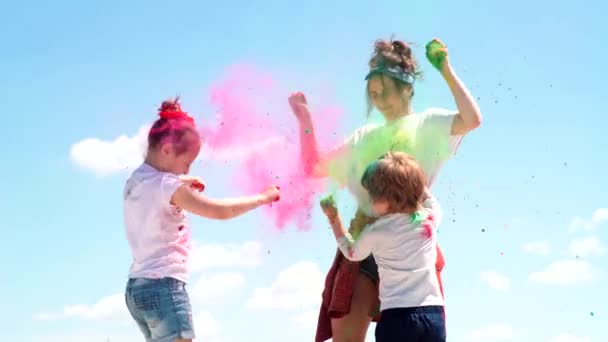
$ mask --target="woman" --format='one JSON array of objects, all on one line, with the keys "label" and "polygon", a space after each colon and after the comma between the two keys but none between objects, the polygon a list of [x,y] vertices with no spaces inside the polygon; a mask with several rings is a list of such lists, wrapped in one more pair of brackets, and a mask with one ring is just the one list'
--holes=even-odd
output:
[{"label": "woman", "polygon": [[[305,97],[302,93],[292,94],[289,99],[290,105],[300,124],[300,138],[302,158],[306,171],[317,177],[331,177],[346,186],[355,197],[359,207],[349,229],[354,238],[363,226],[373,221],[370,201],[359,181],[366,166],[371,162],[390,150],[405,152],[415,157],[425,170],[430,185],[432,184],[441,166],[456,150],[463,136],[480,125],[481,121],[480,111],[475,101],[449,64],[446,46],[436,39],[426,45],[426,57],[441,74],[447,83],[455,100],[458,112],[454,113],[433,109],[420,113],[414,113],[411,106],[411,100],[414,94],[414,84],[419,72],[410,48],[405,42],[396,40],[379,40],[375,42],[375,50],[369,62],[370,70],[366,77],[367,84],[368,112],[374,107],[380,111],[386,122],[381,125],[367,125],[357,130],[343,143],[328,153],[321,155],[318,150],[311,117]],[[316,336],[316,342],[324,341],[330,338],[337,342],[353,342],[364,341],[370,323],[378,311],[378,276],[376,263],[371,256],[359,263],[346,261],[338,251],[326,279]],[[443,266],[443,258],[438,247],[437,276]]]}]

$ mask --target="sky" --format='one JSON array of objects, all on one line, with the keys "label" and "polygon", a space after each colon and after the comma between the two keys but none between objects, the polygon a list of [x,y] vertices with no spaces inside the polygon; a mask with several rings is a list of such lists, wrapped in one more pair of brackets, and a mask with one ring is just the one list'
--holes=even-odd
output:
[{"label": "sky", "polygon": [[[449,340],[453,341],[497,341],[598,342],[608,340],[608,298],[602,285],[607,279],[608,191],[606,147],[605,65],[607,27],[604,23],[605,4],[599,1],[559,2],[537,1],[382,1],[358,5],[345,1],[225,1],[221,2],[181,1],[170,5],[161,1],[51,2],[25,1],[4,3],[0,32],[0,101],[3,113],[0,213],[4,221],[0,257],[4,262],[0,278],[3,305],[1,341],[143,341],[124,306],[123,292],[131,259],[122,224],[122,189],[129,172],[141,162],[141,142],[161,100],[180,93],[185,108],[203,122],[212,122],[215,109],[209,103],[209,89],[235,65],[248,64],[274,77],[286,101],[289,91],[304,90],[312,103],[329,101],[342,109],[339,132],[342,136],[365,123],[364,78],[374,39],[395,36],[416,44],[414,51],[426,76],[417,86],[414,107],[417,112],[429,107],[456,108],[447,86],[424,58],[422,47],[435,36],[448,44],[451,64],[479,102],[483,116],[483,126],[466,137],[457,154],[445,167],[433,189],[448,218],[438,232],[446,260],[444,275]],[[309,341],[313,338],[323,279],[335,253],[335,243],[318,207],[311,209],[312,229],[303,231],[291,225],[278,232],[261,209],[230,221],[215,221],[193,217],[193,273],[188,287],[192,300],[196,332],[200,341]],[[233,182],[239,170],[237,160],[224,162],[205,149],[191,172],[206,179],[208,195],[218,197],[242,195]],[[350,214],[352,203],[347,193],[339,195],[344,218]],[[367,340],[373,341],[373,324]]]}]

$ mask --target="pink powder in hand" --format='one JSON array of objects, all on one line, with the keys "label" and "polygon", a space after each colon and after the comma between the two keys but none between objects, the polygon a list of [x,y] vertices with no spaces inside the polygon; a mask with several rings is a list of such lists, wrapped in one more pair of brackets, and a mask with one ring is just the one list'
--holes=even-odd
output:
[{"label": "pink powder in hand", "polygon": [[[263,209],[278,230],[290,224],[295,224],[299,229],[306,230],[310,228],[310,214],[313,208],[315,194],[324,191],[324,181],[313,178],[304,172],[304,162],[300,154],[300,143],[298,122],[288,105],[288,96],[292,91],[279,89],[271,76],[252,67],[243,65],[230,68],[225,78],[213,85],[210,92],[211,104],[218,109],[217,121],[202,127],[202,134],[206,148],[226,155],[238,164],[238,171],[233,184],[239,188],[239,192],[250,194],[261,192],[271,185],[280,185],[280,200]],[[337,106],[317,105],[310,104],[320,151],[328,150],[338,142],[337,125],[341,112]]]}]

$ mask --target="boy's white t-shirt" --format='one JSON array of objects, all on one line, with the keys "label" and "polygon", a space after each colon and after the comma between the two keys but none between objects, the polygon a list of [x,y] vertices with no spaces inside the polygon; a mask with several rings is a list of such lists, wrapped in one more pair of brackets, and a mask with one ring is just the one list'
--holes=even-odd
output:
[{"label": "boy's white t-shirt", "polygon": [[174,278],[184,282],[188,282],[188,259],[191,246],[191,234],[190,227],[184,211],[170,203],[171,198],[179,186],[183,185],[182,181],[174,174],[160,171],[145,163],[134,171],[127,181],[124,190],[124,222],[128,241],[132,254],[133,259],[128,278],[148,278],[157,279],[167,277]]},{"label": "boy's white t-shirt", "polygon": [[354,261],[361,261],[372,253],[378,266],[379,280],[379,294],[382,310],[393,308],[404,308],[437,305],[444,306],[444,300],[440,289],[435,266],[437,255],[436,242],[436,231],[442,220],[441,210],[436,200],[432,198],[425,202],[424,207],[420,212],[421,215],[432,215],[432,219],[424,222],[431,223],[428,230],[420,223],[412,222],[412,215],[402,214],[391,214],[380,217],[377,221],[364,228],[358,239],[354,241],[349,235],[338,240],[339,248],[347,259]]},{"label": "boy's white t-shirt", "polygon": [[389,151],[397,151],[404,152],[414,157],[424,170],[429,187],[433,184],[439,171],[446,161],[455,154],[463,136],[451,135],[452,124],[457,113],[443,109],[431,108],[423,112],[404,116],[394,121],[381,124],[371,124],[358,129],[341,144],[332,151],[328,166],[330,177],[342,184],[354,195],[360,208],[369,216],[373,216],[369,196],[361,184],[361,178],[367,166]]}]

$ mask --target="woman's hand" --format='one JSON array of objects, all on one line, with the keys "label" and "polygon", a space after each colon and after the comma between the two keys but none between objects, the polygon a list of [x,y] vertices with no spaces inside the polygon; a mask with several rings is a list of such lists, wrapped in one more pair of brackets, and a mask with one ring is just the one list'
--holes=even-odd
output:
[{"label": "woman's hand", "polygon": [[438,70],[443,73],[449,65],[448,54],[448,50],[446,45],[438,39],[434,38],[433,40],[426,45],[426,56],[429,62]]},{"label": "woman's hand", "polygon": [[310,123],[311,119],[307,101],[305,95],[301,92],[295,92],[290,95],[288,99],[290,106],[296,117],[301,124],[306,123],[306,124]]}]

